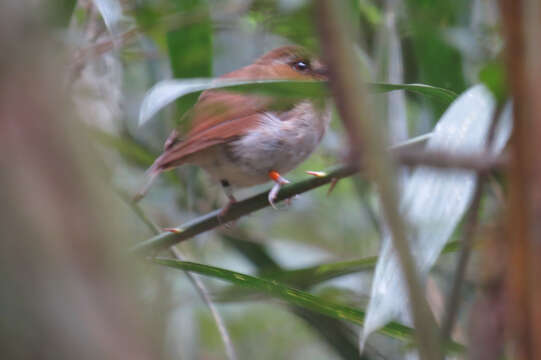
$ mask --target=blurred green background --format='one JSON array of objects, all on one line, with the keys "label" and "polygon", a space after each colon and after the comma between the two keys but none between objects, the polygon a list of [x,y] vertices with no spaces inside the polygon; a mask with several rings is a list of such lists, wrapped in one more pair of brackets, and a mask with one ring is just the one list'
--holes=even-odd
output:
[{"label": "blurred green background", "polygon": [[[54,36],[68,46],[71,61],[69,86],[75,117],[81,118],[93,137],[107,181],[115,190],[120,209],[114,219],[129,233],[125,248],[154,236],[150,222],[161,228],[177,226],[224,205],[226,201],[221,188],[196,167],[186,166],[163,175],[141,203],[139,216],[128,200],[143,182],[145,171],[159,153],[168,134],[175,126],[185,130],[188,124],[178,123],[181,116],[198,99],[196,94],[185,97],[168,107],[143,126],[138,126],[140,104],[146,92],[161,79],[215,77],[248,64],[266,51],[285,44],[300,44],[316,52],[320,50],[312,0],[121,0],[122,18],[111,27],[104,20],[102,11],[91,0],[59,1],[48,9],[55,24]],[[503,99],[503,75],[499,57],[502,49],[496,1],[478,0],[342,0],[348,2],[355,29],[356,48],[367,81],[394,83],[420,83],[448,89],[460,94],[471,85],[483,81]],[[254,275],[272,272],[278,280],[282,271],[322,264],[377,256],[380,238],[379,209],[372,186],[359,176],[341,180],[329,196],[325,187],[304,194],[277,210],[268,208],[240,219],[234,226],[205,233],[178,246],[184,257],[192,261]],[[202,278],[226,324],[239,359],[358,359],[358,326],[332,319],[260,293],[240,288],[222,281]],[[155,330],[164,359],[225,359],[224,344],[211,314],[189,280],[180,272],[146,264],[136,275],[142,282],[139,293],[151,317],[161,318]],[[379,111],[377,119],[389,129],[394,144],[429,132],[449,104],[439,99],[412,93],[394,92],[375,96]],[[315,278],[305,289],[324,299],[364,309],[370,289],[371,271],[365,270],[328,280]],[[306,170],[327,170],[341,163],[347,151],[344,132],[335,112],[331,127],[315,154],[286,177],[293,181],[307,179]],[[390,359],[403,357],[405,345],[394,336],[377,335],[370,338],[365,356],[372,359]],[[435,297],[444,296],[450,285],[455,253],[443,256],[433,272],[431,290]],[[236,195],[239,200],[269,188],[269,184],[239,191]],[[464,340],[465,324],[461,319],[455,339]],[[470,305],[474,290],[469,287],[464,301]],[[282,275],[283,283],[292,281]]]}]

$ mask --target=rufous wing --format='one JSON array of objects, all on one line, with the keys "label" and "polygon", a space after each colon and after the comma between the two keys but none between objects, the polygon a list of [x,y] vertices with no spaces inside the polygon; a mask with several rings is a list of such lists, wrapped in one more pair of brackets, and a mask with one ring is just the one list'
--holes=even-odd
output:
[{"label": "rufous wing", "polygon": [[261,113],[253,113],[243,117],[235,118],[218,123],[213,126],[204,128],[196,132],[192,131],[186,138],[173,144],[168,148],[164,152],[155,162],[153,166],[154,170],[161,171],[169,169],[180,165],[186,162],[187,157],[194,155],[213,146],[230,142],[244,135],[252,129],[258,126],[264,115]]}]

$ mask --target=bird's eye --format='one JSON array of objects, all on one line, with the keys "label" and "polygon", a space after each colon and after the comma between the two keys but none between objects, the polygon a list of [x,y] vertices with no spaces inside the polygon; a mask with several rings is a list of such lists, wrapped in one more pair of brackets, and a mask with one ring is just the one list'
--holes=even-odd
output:
[{"label": "bird's eye", "polygon": [[294,64],[294,68],[299,71],[305,71],[309,69],[309,63],[304,61],[299,61],[295,63]]}]

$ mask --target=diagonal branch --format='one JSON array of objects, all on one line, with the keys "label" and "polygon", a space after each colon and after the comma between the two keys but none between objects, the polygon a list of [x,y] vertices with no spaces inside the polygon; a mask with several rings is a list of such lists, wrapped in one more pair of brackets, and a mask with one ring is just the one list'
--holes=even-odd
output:
[{"label": "diagonal branch", "polygon": [[[220,210],[216,210],[200,217],[179,227],[173,232],[165,232],[138,244],[132,248],[132,251],[139,253],[147,253],[153,250],[165,249],[177,243],[188,239],[194,236],[210,230],[228,222],[234,221],[246,215],[269,206],[268,197],[268,192],[264,192],[232,205],[224,216],[219,217]],[[313,189],[326,185],[334,180],[350,176],[356,173],[357,169],[350,167],[342,167],[322,177],[316,177],[283,187],[277,195],[276,203]]]},{"label": "diagonal branch", "polygon": [[[263,192],[232,205],[224,216],[219,217],[220,210],[216,210],[179,226],[174,232],[165,232],[133,246],[132,251],[144,254],[150,251],[166,249],[175,244],[189,239],[195,236],[218,227],[228,222],[235,221],[246,215],[269,206],[267,197],[269,192]],[[410,151],[406,148],[395,148],[391,150],[397,160],[409,166],[424,165],[442,168],[462,168],[480,172],[484,172],[493,169],[498,169],[506,165],[506,157],[495,157],[487,154],[463,156],[451,156],[443,153]],[[342,178],[350,176],[358,172],[358,168],[347,166],[343,166],[323,176],[309,179],[283,187],[278,194],[276,203],[305,192],[325,185]]]}]

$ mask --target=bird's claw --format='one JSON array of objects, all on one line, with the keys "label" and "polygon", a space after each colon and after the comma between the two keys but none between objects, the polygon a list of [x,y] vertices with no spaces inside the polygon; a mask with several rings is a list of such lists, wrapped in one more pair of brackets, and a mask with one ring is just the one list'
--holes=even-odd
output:
[{"label": "bird's claw", "polygon": [[274,202],[276,199],[281,187],[282,186],[291,182],[281,176],[278,172],[274,171],[270,171],[269,176],[275,183],[268,195],[268,200],[271,206],[275,209],[277,209],[277,208]]},{"label": "bird's claw", "polygon": [[275,209],[277,209],[276,205],[275,205],[274,201],[276,198],[282,185],[280,183],[276,182],[272,188],[268,195],[268,200],[271,206]]}]

